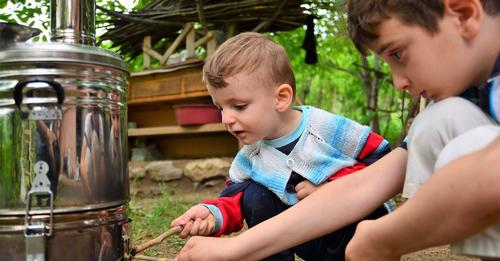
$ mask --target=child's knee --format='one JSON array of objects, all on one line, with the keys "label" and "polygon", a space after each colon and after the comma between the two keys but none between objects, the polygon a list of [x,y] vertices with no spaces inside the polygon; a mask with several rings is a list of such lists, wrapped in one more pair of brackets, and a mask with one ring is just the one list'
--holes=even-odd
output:
[{"label": "child's knee", "polygon": [[481,149],[485,147],[496,139],[500,136],[500,127],[492,125],[485,125],[473,129],[462,134],[457,137],[444,147],[437,160],[435,166],[435,170],[439,169],[445,165],[449,162],[459,157],[473,152]]},{"label": "child's knee", "polygon": [[258,206],[262,202],[268,201],[270,198],[274,197],[274,195],[270,190],[255,182],[251,182],[245,190],[244,189],[242,200],[242,204],[245,206]]},{"label": "child's knee", "polygon": [[451,97],[434,104],[420,113],[415,119],[409,133],[409,147],[415,146],[432,148],[438,146],[438,153],[442,147],[456,137],[465,132],[479,126],[492,124],[491,119],[475,105],[465,99],[458,97]]},{"label": "child's knee", "polygon": [[249,227],[253,226],[278,214],[285,210],[288,206],[281,202],[277,196],[272,192],[270,190],[255,182],[251,182],[245,190],[242,199],[242,208],[244,217]]}]

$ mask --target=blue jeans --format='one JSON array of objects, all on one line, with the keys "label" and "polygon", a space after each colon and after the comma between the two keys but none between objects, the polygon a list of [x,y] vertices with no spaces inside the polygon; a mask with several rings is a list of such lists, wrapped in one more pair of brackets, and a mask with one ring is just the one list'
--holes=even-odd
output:
[{"label": "blue jeans", "polygon": [[[295,261],[294,254],[296,254],[304,260],[318,261],[325,260],[345,260],[345,249],[354,234],[358,221],[324,236],[315,239],[281,252],[270,257],[264,260]],[[242,204],[242,209],[244,217],[248,227],[252,227],[280,213],[289,208],[289,206],[284,204],[275,194],[263,186],[255,182],[251,181],[243,191]],[[363,219],[375,219],[388,213],[385,208],[381,206],[371,214]]]}]

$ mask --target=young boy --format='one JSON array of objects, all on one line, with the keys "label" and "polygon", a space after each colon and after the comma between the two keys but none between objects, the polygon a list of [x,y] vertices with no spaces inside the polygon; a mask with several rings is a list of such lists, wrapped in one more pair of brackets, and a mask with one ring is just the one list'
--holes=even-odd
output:
[{"label": "young boy", "polygon": [[[429,175],[433,173],[434,163],[445,146],[460,135],[469,135],[468,131],[483,125],[490,125],[479,130],[483,145],[498,135],[498,127],[487,115],[494,118],[498,115],[498,81],[494,80],[497,73],[496,66],[500,49],[498,42],[500,38],[500,1],[494,0],[377,1],[373,0],[358,0],[349,2],[349,19],[352,39],[362,51],[368,47],[390,63],[396,88],[409,91],[416,96],[423,96],[436,102],[415,119],[408,138],[408,154],[404,147],[397,148],[386,156],[369,167],[333,183],[328,184],[280,215],[259,225],[232,239],[211,240],[200,238],[191,239],[181,253],[180,260],[195,259],[213,245],[232,250],[225,252],[213,252],[208,258],[215,257],[219,260],[243,257],[252,260],[261,258],[287,247],[335,230],[361,217],[389,198],[401,191],[404,183],[406,196],[412,195],[428,178],[431,185],[424,195],[442,195],[441,200],[468,214],[457,217],[469,222],[462,227],[472,225],[474,217],[495,216],[494,207],[496,200],[484,201],[485,195],[495,195],[496,187],[479,187],[478,173],[461,174],[469,184],[477,186],[472,190],[463,188],[465,180],[456,180],[451,175],[440,174],[437,182]],[[362,232],[374,230],[361,229],[349,247],[348,255],[359,253],[366,260],[388,260],[422,247],[451,242],[442,240],[461,238],[470,235],[471,231],[457,228],[457,223],[443,223],[438,220],[453,219],[447,214],[456,212],[443,208],[439,210],[432,208],[440,217],[432,220],[419,217],[430,212],[417,210],[414,205],[431,207],[434,199],[423,196],[414,200],[421,204],[409,204],[380,220],[388,220],[406,209],[412,209],[414,216],[405,221],[412,224],[413,232],[427,231],[427,234],[411,233],[405,235],[416,248],[394,249],[385,240],[391,233],[400,234],[388,223],[375,234]],[[458,203],[452,198],[442,194],[436,183],[443,187],[470,192],[466,196],[470,200]],[[448,98],[460,95],[467,90],[463,96],[471,101],[478,100],[478,107],[461,98]],[[482,106],[481,92],[490,95],[486,106]],[[447,172],[463,163],[454,161],[449,168],[443,168],[442,172]],[[484,225],[474,224],[474,233],[480,232]],[[362,223],[362,228],[370,227],[378,221]],[[279,235],[287,231],[287,240],[279,240]],[[477,164],[476,169],[486,171],[487,166]],[[301,227],[297,230],[286,231],[289,226]],[[358,186],[356,191],[349,190],[349,186]],[[438,233],[437,227],[441,229],[448,233]],[[399,225],[404,221],[399,217]],[[339,200],[330,201],[331,197]],[[475,163],[468,159],[469,164]]]},{"label": "young boy", "polygon": [[[185,237],[189,235],[209,235],[218,236],[231,233],[242,229],[244,219],[248,226],[252,227],[282,212],[310,194],[325,182],[334,180],[365,167],[390,151],[388,142],[368,128],[346,118],[309,106],[291,107],[295,90],[295,79],[285,51],[280,45],[263,35],[255,33],[243,33],[225,41],[207,61],[203,69],[204,77],[214,104],[221,110],[223,123],[229,132],[245,145],[237,154],[229,170],[230,180],[218,199],[206,200],[192,208],[172,222],[171,226],[184,226],[180,236]],[[297,246],[273,256],[269,260],[294,260],[294,253],[307,260],[344,260],[345,247],[353,235],[357,220],[337,231]],[[377,218],[388,212],[382,205],[366,218],[372,219]]]}]

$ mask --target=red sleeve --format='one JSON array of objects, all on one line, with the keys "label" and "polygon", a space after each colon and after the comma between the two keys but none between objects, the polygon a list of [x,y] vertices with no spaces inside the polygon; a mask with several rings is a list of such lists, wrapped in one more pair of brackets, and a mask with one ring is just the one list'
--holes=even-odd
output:
[{"label": "red sleeve", "polygon": [[381,144],[385,139],[381,136],[373,132],[370,132],[370,133],[365,144],[363,148],[358,156],[358,160],[362,160],[363,159],[377,150]]},{"label": "red sleeve", "polygon": [[363,163],[358,163],[353,166],[344,168],[338,171],[333,175],[332,175],[326,180],[328,181],[332,181],[337,179],[355,172],[360,170],[366,167],[367,166]]},{"label": "red sleeve", "polygon": [[221,227],[213,236],[220,236],[224,234],[229,234],[241,230],[243,226],[243,215],[241,209],[241,197],[243,196],[243,192],[241,192],[229,197],[221,197],[217,199],[209,200],[202,201],[203,204],[207,204],[214,205],[220,209],[222,215],[223,223]]},{"label": "red sleeve", "polygon": [[344,168],[338,171],[333,175],[328,178],[328,181],[332,181],[355,172],[360,170],[364,168],[382,157],[390,151],[390,147],[387,142],[387,146],[378,151],[377,150],[385,140],[382,136],[372,132],[370,132],[366,142],[357,159],[359,162],[353,166]]}]

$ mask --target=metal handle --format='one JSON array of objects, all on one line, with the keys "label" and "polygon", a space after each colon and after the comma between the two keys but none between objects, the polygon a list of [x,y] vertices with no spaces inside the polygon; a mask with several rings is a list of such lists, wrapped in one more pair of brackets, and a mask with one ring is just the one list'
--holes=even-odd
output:
[{"label": "metal handle", "polygon": [[22,91],[28,84],[33,83],[45,83],[52,87],[55,91],[57,96],[57,103],[61,105],[63,104],[65,97],[63,86],[55,81],[49,79],[43,78],[33,78],[31,79],[30,79],[18,82],[14,88],[13,99],[14,97],[15,103],[19,108],[22,103],[23,99],[23,93]]}]

